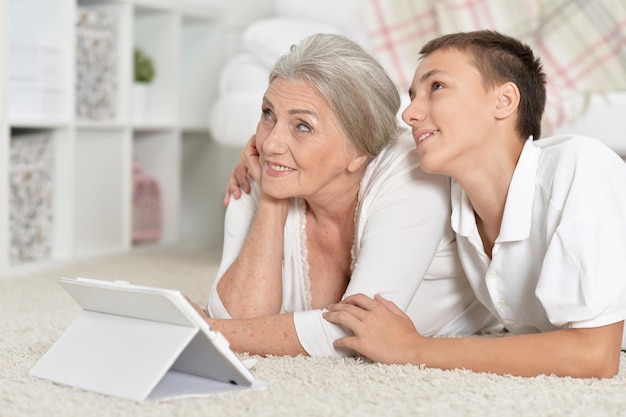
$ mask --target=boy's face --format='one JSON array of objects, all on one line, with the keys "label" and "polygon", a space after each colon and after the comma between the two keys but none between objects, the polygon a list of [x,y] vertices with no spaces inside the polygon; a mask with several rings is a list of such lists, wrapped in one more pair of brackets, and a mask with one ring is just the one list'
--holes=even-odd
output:
[{"label": "boy's face", "polygon": [[411,128],[423,169],[428,172],[449,175],[456,178],[472,166],[484,159],[489,151],[489,143],[488,138],[492,137],[494,123],[493,110],[498,100],[494,89],[486,90],[480,72],[471,62],[469,55],[455,48],[447,48],[434,51],[422,59],[418,66],[409,93],[412,101],[402,114],[403,119]]}]

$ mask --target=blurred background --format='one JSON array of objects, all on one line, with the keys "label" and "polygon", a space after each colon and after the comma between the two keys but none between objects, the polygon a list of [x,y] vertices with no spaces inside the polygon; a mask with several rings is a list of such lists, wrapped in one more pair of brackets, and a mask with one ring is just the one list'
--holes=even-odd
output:
[{"label": "blurred background", "polygon": [[530,0],[511,2],[496,0],[306,0],[0,0],[0,278],[61,262],[133,250],[139,246],[184,244],[220,252],[222,239],[223,197],[227,176],[238,159],[240,149],[255,129],[269,72],[275,60],[306,35],[319,32],[343,34],[355,40],[376,57],[392,75],[405,101],[420,47],[428,40],[443,33],[489,28],[512,35],[531,45],[543,60],[548,79],[549,100],[544,121],[544,135],[569,131],[598,137],[624,157],[626,151],[626,2],[622,0]]}]

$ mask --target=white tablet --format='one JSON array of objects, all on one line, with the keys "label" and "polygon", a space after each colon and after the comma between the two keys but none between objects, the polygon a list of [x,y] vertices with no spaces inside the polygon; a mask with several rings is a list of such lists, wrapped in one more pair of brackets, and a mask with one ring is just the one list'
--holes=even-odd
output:
[{"label": "white tablet", "polygon": [[31,375],[90,390],[142,401],[146,399],[171,395],[185,395],[184,384],[194,385],[194,390],[201,389],[196,384],[205,385],[204,392],[187,393],[196,395],[250,387],[256,381],[250,371],[230,348],[226,339],[218,332],[211,329],[208,324],[179,291],[132,284],[82,278],[61,278],[59,282],[84,310],[59,339],[31,370]]}]

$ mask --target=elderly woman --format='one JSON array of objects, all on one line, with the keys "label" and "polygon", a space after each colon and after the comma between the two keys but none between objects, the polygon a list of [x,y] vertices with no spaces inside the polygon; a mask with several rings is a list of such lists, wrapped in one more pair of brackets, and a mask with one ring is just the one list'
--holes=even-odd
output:
[{"label": "elderly woman", "polygon": [[226,212],[223,257],[208,304],[209,324],[227,337],[234,351],[256,354],[329,356],[347,353],[333,347],[334,340],[348,334],[344,329],[321,318],[325,307],[351,294],[381,294],[407,312],[421,332],[431,335],[473,333],[493,324],[491,315],[477,302],[457,260],[456,244],[450,226],[449,179],[421,172],[411,139],[399,137],[396,115],[401,104],[396,87],[379,64],[352,41],[338,35],[317,35],[306,38],[278,61],[270,75],[256,134],[244,152],[244,160],[253,179],[251,193],[230,201]]}]

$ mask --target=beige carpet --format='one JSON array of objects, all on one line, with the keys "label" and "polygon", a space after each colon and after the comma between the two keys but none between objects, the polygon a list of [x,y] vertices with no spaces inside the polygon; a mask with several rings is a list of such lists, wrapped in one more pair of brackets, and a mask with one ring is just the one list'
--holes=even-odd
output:
[{"label": "beige carpet", "polygon": [[176,247],[157,249],[151,248],[136,250],[131,253],[60,266],[25,276],[0,278],[0,417],[101,416],[377,416],[626,416],[626,357],[622,352],[622,364],[619,376],[608,380],[580,380],[544,376],[535,378],[506,377],[460,371],[439,371],[410,366],[386,366],[355,359],[320,359],[279,357],[261,358],[254,369],[255,376],[269,382],[268,390],[233,393],[212,397],[152,403],[137,403],[62,386],[27,376],[29,370],[59,336],[79,312],[79,308],[57,283],[58,276],[84,276],[106,279],[121,279],[137,283],[180,289],[193,299],[200,301],[206,298],[216,267],[217,255],[212,251]]}]

